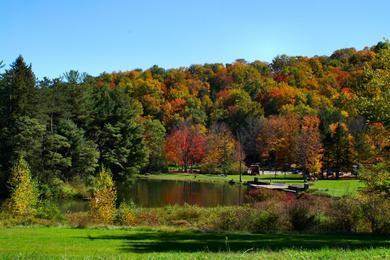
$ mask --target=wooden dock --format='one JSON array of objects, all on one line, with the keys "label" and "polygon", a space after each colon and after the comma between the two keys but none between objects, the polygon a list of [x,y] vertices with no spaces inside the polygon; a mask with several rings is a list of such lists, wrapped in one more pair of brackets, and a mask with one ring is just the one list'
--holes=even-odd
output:
[{"label": "wooden dock", "polygon": [[308,185],[306,184],[305,183],[304,187],[300,187],[291,185],[287,185],[283,183],[277,184],[278,183],[274,183],[258,182],[254,181],[252,182],[247,182],[247,184],[249,187],[258,189],[262,188],[274,190],[278,190],[288,192],[296,193],[300,192],[305,191],[308,189]]}]

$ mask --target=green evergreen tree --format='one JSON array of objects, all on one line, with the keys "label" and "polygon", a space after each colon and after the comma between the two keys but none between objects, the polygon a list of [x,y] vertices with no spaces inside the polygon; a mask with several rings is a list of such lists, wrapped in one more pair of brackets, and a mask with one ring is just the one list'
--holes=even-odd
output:
[{"label": "green evergreen tree", "polygon": [[[6,70],[1,76],[0,85],[0,171],[3,171],[4,179],[8,179],[12,162],[16,160],[22,153],[34,171],[37,169],[40,154],[42,138],[42,134],[45,130],[44,126],[36,119],[40,116],[37,107],[37,90],[35,84],[35,77],[30,65],[26,64],[22,56],[19,56],[14,63],[11,64],[10,69]],[[1,191],[5,191],[4,181],[0,186]]]},{"label": "green evergreen tree", "polygon": [[68,181],[77,176],[85,180],[87,176],[94,174],[98,162],[99,154],[96,144],[91,141],[85,139],[84,130],[78,128],[74,122],[70,120],[61,120],[56,128],[55,133],[47,135],[45,139],[43,157],[43,162],[44,172],[46,172],[46,182],[52,177],[58,177],[64,181]]},{"label": "green evergreen tree", "polygon": [[66,137],[59,134],[54,133],[50,133],[45,137],[44,144],[44,148],[42,154],[42,167],[41,174],[44,175],[40,178],[43,179],[45,183],[49,183],[54,178],[59,178],[63,180],[67,179],[68,175],[68,170],[72,165],[72,159],[70,153],[70,149],[71,145]]},{"label": "green evergreen tree", "polygon": [[340,172],[345,171],[351,171],[355,160],[355,153],[352,135],[349,133],[348,129],[344,123],[336,123],[331,125],[332,131],[329,132],[324,141],[325,150],[324,157],[324,167],[336,173],[336,178],[339,179]]},{"label": "green evergreen tree", "polygon": [[119,179],[125,179],[134,173],[138,173],[145,164],[147,160],[147,153],[144,141],[142,124],[139,123],[139,118],[142,112],[141,105],[130,97],[125,88],[118,88],[110,89],[107,85],[96,89],[93,98],[95,102],[92,119],[88,132],[90,137],[98,146],[100,154],[100,163],[105,165],[112,170],[114,178]]},{"label": "green evergreen tree", "polygon": [[99,153],[96,144],[90,140],[86,140],[84,130],[78,127],[73,121],[69,120],[61,120],[58,127],[58,132],[60,135],[65,137],[70,145],[68,154],[69,154],[71,161],[71,166],[66,170],[68,177],[72,178],[78,176],[85,179],[88,175],[92,175],[95,171],[98,165]]},{"label": "green evergreen tree", "polygon": [[38,172],[40,166],[40,162],[42,147],[43,138],[46,130],[44,125],[40,123],[37,119],[26,116],[22,116],[15,119],[14,125],[9,128],[10,132],[6,133],[7,138],[5,142],[10,149],[9,152],[12,161],[17,160],[22,154],[26,160],[29,164],[33,172]]},{"label": "green evergreen tree", "polygon": [[0,87],[0,123],[2,127],[8,125],[21,116],[27,116],[32,117],[36,116],[37,96],[37,91],[35,85],[35,76],[31,69],[31,65],[26,64],[22,56],[19,56],[13,64],[11,64],[10,69],[5,71],[5,72],[2,76]]}]

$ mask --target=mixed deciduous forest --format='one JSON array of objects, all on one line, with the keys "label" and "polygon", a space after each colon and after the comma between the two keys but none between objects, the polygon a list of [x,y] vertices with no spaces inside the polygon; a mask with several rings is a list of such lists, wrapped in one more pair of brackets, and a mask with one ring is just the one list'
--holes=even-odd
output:
[{"label": "mixed deciduous forest", "polygon": [[[20,55],[12,64],[0,64],[0,212],[0,255],[6,258],[109,257],[205,258],[324,258],[388,257],[390,241],[390,159],[390,42],[385,40],[362,50],[352,48],[336,50],[329,56],[304,57],[280,55],[271,62],[237,60],[230,64],[207,64],[167,70],[154,65],[150,69],[108,73],[92,76],[72,70],[57,78],[36,79],[31,64]],[[255,176],[241,176],[255,168],[263,170],[263,174]],[[134,191],[137,196],[126,196]]]},{"label": "mixed deciduous forest", "polygon": [[206,64],[166,70],[157,66],[144,70],[139,69],[123,72],[104,73],[95,77],[75,71],[69,71],[59,78],[38,80],[34,75],[33,66],[19,56],[13,64],[3,66],[0,82],[0,189],[2,198],[8,196],[11,170],[14,164],[23,158],[29,166],[32,176],[46,194],[54,193],[68,182],[88,184],[96,182],[97,169],[103,166],[111,171],[115,181],[123,181],[137,173],[159,172],[167,171],[169,165],[174,165],[185,170],[196,168],[205,173],[236,173],[246,166],[257,163],[266,169],[290,170],[294,168],[308,174],[324,177],[331,175],[337,179],[342,172],[353,172],[359,164],[368,167],[377,163],[388,169],[390,112],[390,43],[386,40],[361,50],[351,48],[335,50],[330,56],[303,57],[280,55],[271,62],[237,60],[230,64]]}]

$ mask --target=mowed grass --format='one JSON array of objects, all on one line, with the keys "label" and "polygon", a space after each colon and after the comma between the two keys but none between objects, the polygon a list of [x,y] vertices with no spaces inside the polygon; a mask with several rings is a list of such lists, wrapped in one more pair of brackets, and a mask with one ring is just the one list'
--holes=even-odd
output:
[{"label": "mowed grass", "polygon": [[239,233],[206,233],[180,229],[157,229],[147,228],[113,229],[101,228],[75,229],[60,227],[15,227],[0,229],[0,259],[7,259],[23,258],[27,259],[58,258],[105,258],[136,259],[292,259],[301,258],[352,259],[369,259],[376,258],[387,259],[390,255],[390,236],[366,235],[348,235],[290,234],[261,234]]},{"label": "mowed grass", "polygon": [[[160,174],[140,175],[137,177],[141,178],[161,180],[191,181],[213,183],[226,183],[232,180],[238,184],[240,179],[239,175],[229,175],[225,177],[224,176],[220,176],[213,174],[202,174],[180,173],[164,173]],[[259,178],[264,181],[282,182],[295,183],[303,183],[302,176],[297,174],[279,174],[275,176],[274,174],[263,174],[254,176],[250,175],[243,175],[242,178],[243,182],[253,181],[255,177]]]},{"label": "mowed grass", "polygon": [[319,180],[314,182],[310,185],[310,189],[315,190],[317,190],[323,193],[326,193],[332,196],[337,196],[339,197],[347,195],[353,195],[360,189],[364,187],[364,183],[359,180]]},{"label": "mowed grass", "polygon": [[[316,191],[330,195],[340,197],[346,195],[354,195],[360,188],[364,187],[364,183],[359,180],[354,179],[350,180],[339,180],[318,180],[314,182],[310,182],[310,191]],[[226,183],[232,180],[236,183],[239,183],[239,175],[229,175],[225,177],[212,174],[201,174],[179,173],[166,173],[162,174],[140,175],[137,177],[142,178],[160,180],[192,181],[198,182],[217,183]],[[283,183],[302,186],[304,182],[302,176],[298,174],[264,174],[255,176],[245,175],[242,176],[243,182],[252,181],[257,177],[263,181],[275,183]]]}]

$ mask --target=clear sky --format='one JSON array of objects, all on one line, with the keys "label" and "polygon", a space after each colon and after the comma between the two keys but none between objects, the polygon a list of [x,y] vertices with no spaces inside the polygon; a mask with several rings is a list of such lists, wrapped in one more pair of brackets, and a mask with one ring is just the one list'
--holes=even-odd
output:
[{"label": "clear sky", "polygon": [[273,57],[279,54],[298,55],[329,55],[336,49],[347,47],[361,48],[373,45],[384,38],[390,38],[390,0],[372,0],[368,1],[352,0],[276,0],[272,1],[250,0],[144,0],[62,0],[0,0],[0,59],[8,65],[20,54],[32,65],[37,77],[56,77],[71,69],[75,69],[93,75],[97,75],[103,72],[122,71],[138,68],[148,68],[155,64],[168,68],[215,62],[229,63],[237,59],[272,61]]}]

